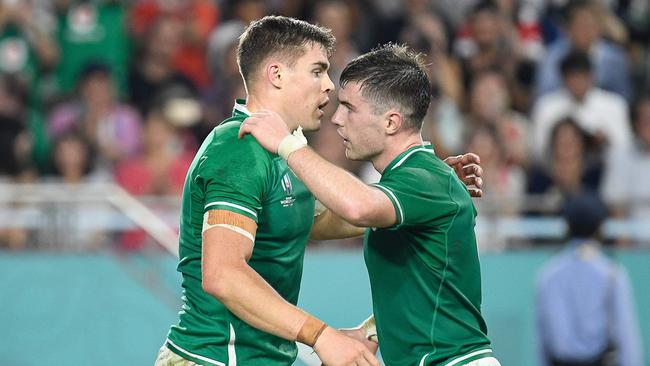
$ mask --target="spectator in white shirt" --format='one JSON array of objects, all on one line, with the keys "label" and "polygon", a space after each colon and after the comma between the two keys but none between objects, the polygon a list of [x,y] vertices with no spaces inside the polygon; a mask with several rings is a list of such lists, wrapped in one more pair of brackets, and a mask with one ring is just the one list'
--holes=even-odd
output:
[{"label": "spectator in white shirt", "polygon": [[587,54],[579,51],[572,51],[562,61],[560,65],[564,88],[545,95],[538,100],[533,109],[532,117],[533,123],[533,139],[532,143],[533,155],[537,160],[542,161],[548,157],[547,147],[551,131],[556,123],[566,117],[571,117],[577,122],[579,126],[592,135],[596,136],[602,148],[609,146],[618,148],[629,146],[632,140],[628,115],[628,108],[624,99],[620,96],[595,87],[593,81],[592,67]]},{"label": "spectator in white shirt", "polygon": [[646,95],[638,103],[635,109],[634,118],[635,141],[628,146],[612,150],[606,165],[602,190],[602,194],[604,199],[610,207],[614,217],[650,218],[650,187],[647,183],[650,179],[650,95]]}]

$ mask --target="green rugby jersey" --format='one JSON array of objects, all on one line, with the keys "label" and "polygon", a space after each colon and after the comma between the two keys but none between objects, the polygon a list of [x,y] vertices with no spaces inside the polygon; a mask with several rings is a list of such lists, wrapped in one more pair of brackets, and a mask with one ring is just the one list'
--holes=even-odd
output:
[{"label": "green rugby jersey", "polygon": [[180,232],[178,271],[182,273],[183,303],[179,323],[171,327],[166,346],[180,356],[203,365],[291,365],[298,354],[295,343],[255,329],[236,317],[221,303],[202,289],[201,270],[202,228],[204,212],[215,209],[227,210],[247,216],[257,222],[258,226],[252,255],[248,264],[258,273],[285,299],[292,304],[297,304],[305,248],[313,222],[314,197],[290,170],[283,159],[264,150],[251,135],[240,140],[237,136],[239,127],[248,114],[243,102],[238,100],[231,117],[214,129],[201,146],[188,172],[183,192]]},{"label": "green rugby jersey", "polygon": [[364,254],[371,284],[373,305],[382,357],[388,366],[461,365],[474,359],[491,355],[486,325],[481,313],[481,276],[474,229],[476,212],[467,189],[449,166],[435,156],[430,145],[412,147],[398,156],[384,170],[380,182],[375,185],[387,194],[396,209],[397,223],[393,228],[367,229],[365,237]]}]

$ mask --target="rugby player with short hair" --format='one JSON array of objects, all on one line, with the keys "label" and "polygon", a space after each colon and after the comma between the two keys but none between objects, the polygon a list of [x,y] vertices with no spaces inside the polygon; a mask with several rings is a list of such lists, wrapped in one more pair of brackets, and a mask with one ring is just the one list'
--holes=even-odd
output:
[{"label": "rugby player with short hair", "polygon": [[343,141],[347,157],[354,160],[368,160],[382,174],[380,182],[369,186],[344,170],[328,162],[290,133],[280,115],[270,111],[255,113],[241,124],[240,136],[250,133],[270,152],[277,152],[286,159],[290,168],[315,196],[328,208],[352,225],[371,228],[365,232],[364,254],[371,284],[374,318],[383,360],[390,366],[423,365],[447,366],[462,365],[498,366],[499,362],[493,357],[486,325],[481,313],[481,282],[480,267],[474,230],[476,211],[467,189],[451,168],[436,156],[431,145],[421,141],[421,125],[431,100],[430,84],[418,55],[404,46],[387,45],[353,60],[343,71],[340,80],[339,105],[332,119]]}]

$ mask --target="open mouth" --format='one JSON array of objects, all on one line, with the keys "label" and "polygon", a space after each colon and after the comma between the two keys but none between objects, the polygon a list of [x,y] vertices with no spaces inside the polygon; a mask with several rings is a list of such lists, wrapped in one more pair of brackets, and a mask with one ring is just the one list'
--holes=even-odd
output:
[{"label": "open mouth", "polygon": [[329,103],[329,98],[327,99],[325,99],[322,103],[318,105],[318,109],[321,113],[325,112],[323,110],[325,106]]},{"label": "open mouth", "polygon": [[343,144],[346,146],[349,146],[350,143],[348,139],[342,134],[340,130],[337,130],[337,132],[343,140]]}]

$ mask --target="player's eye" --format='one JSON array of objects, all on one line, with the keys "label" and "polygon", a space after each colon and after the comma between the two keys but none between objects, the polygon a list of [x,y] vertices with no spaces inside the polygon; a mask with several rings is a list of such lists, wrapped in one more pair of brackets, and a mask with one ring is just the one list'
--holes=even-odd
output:
[{"label": "player's eye", "polygon": [[314,70],[313,72],[315,75],[315,76],[319,77],[321,75],[322,71],[317,69],[318,70]]}]

